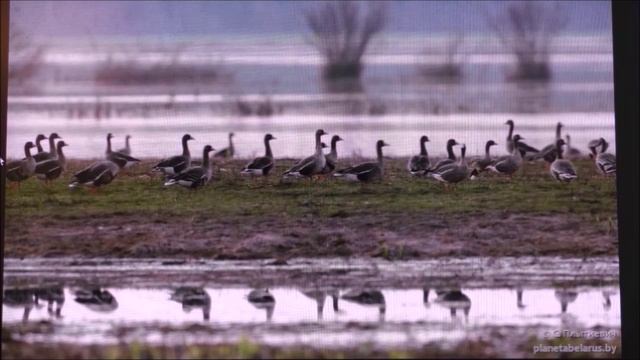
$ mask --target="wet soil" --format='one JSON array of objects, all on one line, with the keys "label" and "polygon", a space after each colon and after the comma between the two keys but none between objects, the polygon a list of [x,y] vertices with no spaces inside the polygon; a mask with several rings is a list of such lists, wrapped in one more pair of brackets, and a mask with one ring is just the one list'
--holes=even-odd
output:
[{"label": "wet soil", "polygon": [[161,257],[231,259],[257,259],[276,258],[282,261],[292,257],[382,257],[388,259],[413,259],[458,256],[544,256],[555,255],[573,257],[617,255],[617,232],[601,225],[588,223],[583,217],[566,214],[541,215],[493,212],[481,214],[441,215],[427,213],[417,214],[371,214],[354,216],[338,213],[330,217],[301,216],[297,217],[254,216],[210,217],[203,215],[184,217],[169,216],[107,215],[89,218],[42,219],[31,217],[27,220],[15,219],[7,225],[5,243],[5,257],[55,257],[66,256],[89,257],[123,257],[146,258]]}]

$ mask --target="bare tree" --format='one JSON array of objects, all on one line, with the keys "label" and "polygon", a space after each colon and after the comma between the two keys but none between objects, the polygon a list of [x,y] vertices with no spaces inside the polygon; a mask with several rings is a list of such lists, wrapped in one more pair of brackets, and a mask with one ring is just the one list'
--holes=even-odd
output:
[{"label": "bare tree", "polygon": [[383,30],[387,20],[385,3],[379,2],[367,3],[367,11],[362,11],[359,3],[351,1],[332,1],[324,3],[305,13],[305,19],[312,32],[312,44],[321,54],[324,58],[323,77],[329,79],[359,78],[363,68],[362,59],[371,40]]},{"label": "bare tree", "polygon": [[484,8],[488,26],[494,31],[504,46],[510,49],[517,61],[513,77],[518,80],[549,80],[552,76],[549,64],[550,49],[554,39],[566,26],[568,22],[568,14],[558,1],[553,3],[538,1],[516,1],[507,4],[504,11],[496,15],[492,14]]},{"label": "bare tree", "polygon": [[45,50],[44,46],[34,46],[25,33],[12,21],[9,28],[9,56],[10,60],[8,78],[12,85],[23,85],[29,80],[33,78],[35,74],[39,71],[42,64],[42,60]]}]

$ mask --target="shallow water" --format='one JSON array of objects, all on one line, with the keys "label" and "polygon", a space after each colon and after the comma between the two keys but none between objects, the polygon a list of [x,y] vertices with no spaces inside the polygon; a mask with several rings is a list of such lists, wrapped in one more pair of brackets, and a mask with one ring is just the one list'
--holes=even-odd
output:
[{"label": "shallow water", "polygon": [[[56,341],[90,343],[108,343],[137,340],[170,343],[193,342],[216,343],[238,340],[243,337],[266,344],[278,345],[303,343],[313,346],[350,346],[366,343],[376,346],[418,346],[433,341],[453,342],[483,335],[488,328],[522,332],[526,336],[532,335],[543,336],[557,330],[620,329],[620,299],[617,282],[617,261],[612,258],[597,258],[585,260],[553,258],[505,258],[493,259],[473,258],[398,262],[330,259],[320,260],[293,259],[287,265],[274,265],[267,261],[151,260],[102,259],[84,260],[59,259],[5,260],[5,286],[3,300],[3,326],[14,327],[23,324],[45,324],[50,330],[25,332],[19,337],[28,341]],[[263,295],[262,302],[250,301],[252,291],[266,289],[272,298]],[[41,297],[36,305],[34,293]],[[100,296],[90,290],[101,290]]]},{"label": "shallow water", "polygon": [[[275,157],[299,157],[313,154],[314,130],[319,127],[331,134],[339,134],[344,140],[338,144],[338,157],[358,155],[369,157],[375,156],[375,142],[382,138],[391,145],[385,148],[385,156],[410,156],[419,152],[419,137],[425,133],[431,139],[426,148],[431,156],[442,156],[446,154],[446,143],[449,137],[467,145],[467,156],[484,156],[484,146],[487,140],[494,139],[499,145],[492,148],[492,155],[506,154],[505,145],[508,128],[504,124],[507,119],[514,119],[516,124],[515,132],[521,134],[529,145],[541,148],[554,141],[556,122],[564,123],[563,134],[571,134],[572,146],[579,149],[585,156],[588,152],[587,142],[604,136],[610,143],[610,152],[615,153],[615,122],[613,113],[505,114],[413,115],[359,116],[318,115],[305,117],[284,115],[271,118],[260,118],[210,117],[203,115],[186,115],[180,117],[180,122],[176,122],[171,114],[150,118],[135,117],[115,118],[102,121],[80,120],[42,116],[35,113],[20,114],[20,121],[8,121],[7,151],[10,157],[23,156],[23,143],[34,139],[37,133],[57,131],[70,146],[64,149],[68,158],[101,158],[106,148],[105,134],[112,131],[116,136],[113,141],[115,148],[124,147],[124,134],[131,134],[132,155],[139,157],[164,157],[181,153],[180,138],[185,133],[190,133],[196,140],[189,143],[193,156],[200,158],[202,147],[207,143],[218,149],[228,146],[227,133],[235,131],[234,143],[237,157],[247,158],[264,153],[263,137],[268,131],[278,138],[271,143]],[[329,142],[331,136],[325,136],[324,141]]]}]

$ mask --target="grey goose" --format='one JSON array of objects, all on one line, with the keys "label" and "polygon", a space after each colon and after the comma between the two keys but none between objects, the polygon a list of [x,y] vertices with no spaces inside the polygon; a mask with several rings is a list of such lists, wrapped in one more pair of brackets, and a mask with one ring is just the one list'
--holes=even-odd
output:
[{"label": "grey goose", "polygon": [[377,160],[376,162],[367,162],[336,171],[333,176],[350,181],[367,182],[382,179],[384,171],[383,160],[383,155],[382,148],[389,145],[382,140],[378,140],[376,144]]},{"label": "grey goose", "polygon": [[66,158],[63,152],[63,147],[68,146],[64,141],[61,141],[56,144],[57,150],[56,158],[48,160],[46,160],[36,164],[35,173],[40,180],[44,180],[48,183],[49,181],[57,179],[66,169]]},{"label": "grey goose", "polygon": [[228,135],[228,147],[222,149],[216,152],[214,155],[215,158],[219,158],[226,159],[231,158],[235,155],[235,150],[232,138],[233,138],[235,134],[231,131]]},{"label": "grey goose", "polygon": [[566,144],[563,139],[559,138],[556,142],[556,157],[554,161],[550,164],[549,170],[552,177],[557,180],[563,182],[571,182],[577,178],[577,174],[575,169],[573,165],[569,160],[563,159],[563,151],[562,146]]},{"label": "grey goose", "polygon": [[188,188],[194,189],[206,185],[210,180],[212,175],[212,171],[209,157],[209,153],[214,150],[210,145],[206,145],[203,149],[203,156],[202,165],[191,167],[178,174],[171,177],[165,182],[164,186],[171,186],[176,184]]},{"label": "grey goose", "polygon": [[473,161],[471,165],[472,169],[470,176],[470,178],[474,178],[482,172],[487,170],[487,167],[493,163],[493,160],[490,154],[490,150],[491,146],[499,145],[492,140],[488,140],[485,145],[485,154],[484,158]]},{"label": "grey goose", "polygon": [[40,152],[34,155],[35,162],[39,162],[55,158],[56,154],[55,140],[57,139],[61,139],[61,138],[58,134],[54,132],[55,133],[51,133],[48,139],[49,145],[49,151],[47,152]]},{"label": "grey goose", "polygon": [[11,182],[17,182],[19,186],[22,181],[26,180],[34,174],[36,166],[36,162],[30,151],[35,145],[31,141],[27,141],[24,146],[24,150],[25,158],[7,163],[6,166],[6,178]]},{"label": "grey goose", "polygon": [[254,159],[244,167],[241,171],[241,175],[260,176],[268,176],[269,172],[274,168],[275,162],[270,145],[270,141],[277,139],[271,134],[269,133],[264,136],[265,155]]},{"label": "grey goose", "polygon": [[[534,160],[543,159],[547,164],[551,164],[555,160],[557,156],[557,148],[556,144],[559,139],[562,139],[561,132],[563,125],[560,121],[556,124],[555,141],[541,149],[540,152],[533,157]],[[563,142],[564,144],[564,139]]]},{"label": "grey goose", "polygon": [[616,174],[616,156],[610,153],[605,152],[608,148],[609,144],[604,138],[600,138],[600,149],[595,156],[595,163],[598,170],[601,174],[606,175]]},{"label": "grey goose", "polygon": [[470,298],[459,289],[455,289],[453,290],[437,291],[438,297],[433,301],[443,307],[448,308],[452,319],[456,317],[457,310],[462,310],[464,313],[466,319],[470,311],[471,306],[471,302]]},{"label": "grey goose", "polygon": [[283,173],[283,178],[294,178],[307,177],[309,178],[314,175],[320,174],[326,165],[326,159],[322,149],[323,149],[322,145],[321,136],[327,133],[322,129],[318,129],[315,134],[315,154],[301,160],[292,167]]},{"label": "grey goose", "polygon": [[125,147],[118,150],[116,151],[119,153],[121,153],[130,156],[131,154],[130,138],[132,137],[131,135],[127,134],[125,137]]},{"label": "grey goose", "polygon": [[566,154],[566,158],[570,160],[576,160],[582,158],[582,154],[580,150],[571,146],[571,136],[568,134],[566,134],[565,137],[566,149],[567,147]]},{"label": "grey goose", "polygon": [[518,134],[514,135],[512,140],[514,143],[513,152],[509,155],[503,156],[498,158],[491,164],[486,167],[488,169],[500,174],[503,174],[511,176],[521,167],[523,160],[523,153],[518,149],[518,145],[523,138]]},{"label": "grey goose", "polygon": [[455,164],[456,160],[457,160],[453,151],[453,146],[460,145],[454,139],[450,139],[447,141],[446,148],[448,156],[446,159],[441,160],[435,164],[432,168],[425,172],[425,176],[428,172],[436,171],[440,168],[447,165]]},{"label": "grey goose", "polygon": [[508,153],[512,154],[514,147],[518,146],[517,147],[520,151],[523,157],[527,157],[528,158],[540,152],[537,148],[531,146],[521,141],[517,143],[513,140],[514,124],[513,120],[510,119],[504,124],[509,126],[509,131],[506,140],[506,148]]},{"label": "grey goose", "polygon": [[374,306],[378,307],[379,315],[379,321],[383,322],[385,317],[386,311],[386,301],[384,295],[380,290],[374,289],[353,289],[348,291],[340,297],[347,301],[367,306]]},{"label": "grey goose", "polygon": [[407,168],[410,173],[415,176],[420,175],[424,175],[428,171],[430,164],[428,154],[425,143],[431,140],[425,135],[420,137],[420,153],[411,157],[407,165]]},{"label": "grey goose", "polygon": [[321,174],[329,174],[334,171],[337,165],[337,157],[338,159],[337,150],[337,142],[343,140],[339,135],[333,135],[331,141],[331,148],[329,153],[325,155],[326,162],[325,166],[321,172]]},{"label": "grey goose", "polygon": [[466,152],[466,145],[462,143],[461,150],[461,154],[460,158],[457,163],[442,166],[435,170],[429,172],[427,175],[441,182],[449,184],[457,183],[462,181],[468,178],[470,174],[468,166],[466,162],[465,156]]},{"label": "grey goose", "polygon": [[94,188],[100,187],[108,184],[112,182],[118,174],[120,170],[120,166],[109,160],[100,160],[102,161],[97,161],[80,171],[75,173],[68,187],[72,189],[81,186],[87,186]]},{"label": "grey goose", "polygon": [[115,151],[112,151],[111,139],[115,136],[111,133],[107,133],[107,148],[105,153],[106,159],[113,162],[117,164],[121,169],[129,167],[138,162],[140,162],[140,160],[132,157],[123,153]]},{"label": "grey goose", "polygon": [[195,140],[190,134],[184,134],[181,140],[182,148],[182,155],[179,155],[168,158],[161,161],[152,168],[153,171],[163,172],[162,173],[168,176],[175,175],[190,167],[191,165],[191,157],[190,152],[188,146],[188,141]]},{"label": "grey goose", "polygon": [[43,140],[47,139],[47,137],[46,136],[42,134],[38,134],[35,141],[35,144],[37,148],[37,153],[45,152],[44,151],[41,142]]}]

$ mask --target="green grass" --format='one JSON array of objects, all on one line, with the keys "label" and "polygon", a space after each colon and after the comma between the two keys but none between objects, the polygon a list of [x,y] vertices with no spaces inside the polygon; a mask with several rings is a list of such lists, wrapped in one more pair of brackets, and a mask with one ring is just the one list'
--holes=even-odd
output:
[{"label": "green grass", "polygon": [[146,161],[118,176],[114,182],[100,189],[98,194],[91,194],[85,189],[69,190],[67,184],[73,172],[86,165],[87,161],[72,161],[66,174],[48,188],[35,177],[23,182],[19,190],[7,189],[6,201],[7,219],[17,216],[29,217],[80,218],[84,216],[142,214],[191,216],[195,215],[220,216],[276,215],[291,216],[315,215],[325,217],[386,213],[411,215],[417,213],[463,214],[488,211],[506,211],[516,213],[570,213],[595,217],[603,221],[614,218],[616,209],[615,178],[607,178],[597,175],[592,162],[586,160],[576,162],[579,178],[571,184],[560,183],[552,179],[542,164],[526,164],[525,173],[519,172],[512,180],[493,174],[483,174],[481,180],[465,181],[446,191],[442,184],[429,180],[413,178],[404,171],[405,159],[387,161],[385,178],[382,182],[365,185],[348,183],[333,179],[311,183],[305,179],[291,184],[281,184],[279,175],[289,163],[281,162],[267,182],[242,178],[237,173],[245,162],[235,161],[224,166],[227,171],[215,173],[216,179],[206,187],[196,190],[190,190],[177,187],[164,187],[159,176],[148,171],[153,161]]}]

